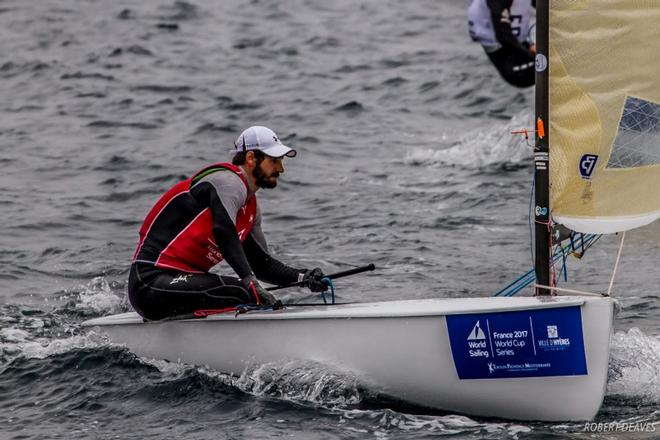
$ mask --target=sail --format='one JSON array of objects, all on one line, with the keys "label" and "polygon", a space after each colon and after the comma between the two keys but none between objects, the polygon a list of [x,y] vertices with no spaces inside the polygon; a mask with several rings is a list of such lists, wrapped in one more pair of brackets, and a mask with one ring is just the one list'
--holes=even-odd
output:
[{"label": "sail", "polygon": [[577,231],[589,233],[608,233],[627,230],[647,224],[660,217],[660,0],[554,0],[550,2],[549,35],[549,106],[550,198],[553,220]]}]

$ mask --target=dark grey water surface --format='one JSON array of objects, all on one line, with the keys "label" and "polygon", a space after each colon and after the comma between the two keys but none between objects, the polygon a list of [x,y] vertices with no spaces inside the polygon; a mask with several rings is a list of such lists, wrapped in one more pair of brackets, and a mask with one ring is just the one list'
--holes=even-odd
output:
[{"label": "dark grey water surface", "polygon": [[[373,262],[379,270],[337,282],[340,301],[361,301],[489,295],[530,267],[528,207],[532,175],[530,149],[508,132],[531,124],[534,92],[515,90],[500,81],[479,47],[468,41],[464,2],[428,0],[170,1],[0,1],[0,301],[0,439],[100,438],[276,439],[520,438],[588,438],[581,424],[510,423],[421,410],[376,395],[350,378],[324,371],[324,366],[292,362],[249,370],[234,379],[197,367],[141,359],[80,330],[84,319],[130,310],[125,300],[126,275],[141,220],[156,198],[172,184],[210,162],[224,160],[235,137],[248,125],[268,125],[300,153],[288,161],[279,188],[259,194],[272,251],[283,260],[299,266],[319,265],[329,272]],[[614,289],[623,307],[616,324],[607,396],[597,422],[657,422],[660,411],[660,320],[657,264],[660,226],[629,232]],[[619,239],[605,236],[583,261],[571,260],[568,270],[572,288],[606,290]],[[319,299],[293,290],[284,299],[308,302]]]}]

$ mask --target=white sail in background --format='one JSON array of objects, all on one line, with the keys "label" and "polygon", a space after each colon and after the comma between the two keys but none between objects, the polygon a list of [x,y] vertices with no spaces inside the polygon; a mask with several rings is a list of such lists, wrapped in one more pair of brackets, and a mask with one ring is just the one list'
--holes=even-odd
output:
[{"label": "white sail in background", "polygon": [[642,226],[660,218],[660,0],[616,0],[600,1],[578,0],[552,0],[550,7],[550,126],[549,130],[552,216],[554,221],[577,231],[589,233],[610,233]]}]

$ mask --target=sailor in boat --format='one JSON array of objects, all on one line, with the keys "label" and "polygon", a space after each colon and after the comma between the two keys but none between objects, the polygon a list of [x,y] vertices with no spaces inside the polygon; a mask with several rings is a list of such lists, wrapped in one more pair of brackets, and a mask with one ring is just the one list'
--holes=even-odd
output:
[{"label": "sailor in boat", "polygon": [[[283,144],[273,131],[263,126],[252,126],[241,133],[234,145],[232,163],[217,163],[206,167],[173,187],[160,198],[147,215],[139,232],[139,241],[130,270],[128,291],[130,303],[139,314],[148,320],[158,320],[173,316],[189,314],[198,310],[221,309],[247,304],[270,306],[276,303],[276,298],[259,283],[258,279],[281,286],[301,281],[312,291],[323,291],[327,287],[320,281],[325,277],[321,269],[297,269],[278,260],[269,254],[266,240],[261,227],[261,214],[255,193],[261,188],[276,188],[278,177],[284,172],[283,158],[296,156],[295,150]],[[222,276],[208,272],[224,258],[238,277]]]},{"label": "sailor in boat", "polygon": [[473,0],[468,10],[468,19],[470,38],[482,45],[487,55],[502,77],[511,85],[522,88],[533,86],[535,82],[535,71],[534,66],[535,50],[534,39],[530,38],[531,20],[536,0]]}]

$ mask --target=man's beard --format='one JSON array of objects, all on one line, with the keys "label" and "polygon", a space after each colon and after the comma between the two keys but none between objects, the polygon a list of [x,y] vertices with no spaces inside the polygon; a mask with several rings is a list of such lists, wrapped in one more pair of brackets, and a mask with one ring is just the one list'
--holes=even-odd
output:
[{"label": "man's beard", "polygon": [[272,174],[268,175],[263,171],[260,164],[252,170],[252,174],[255,179],[255,183],[257,187],[264,188],[275,188],[277,184],[277,179],[271,180],[266,180],[270,177],[279,177],[279,172],[273,172]]}]

